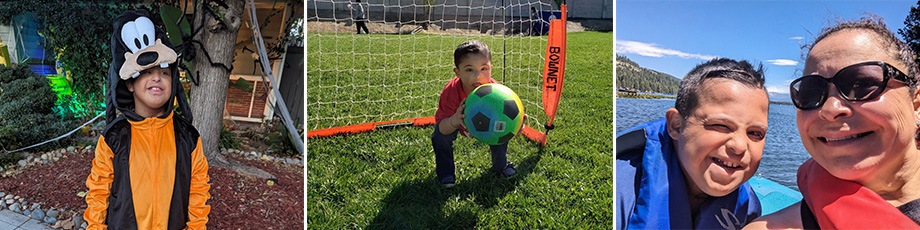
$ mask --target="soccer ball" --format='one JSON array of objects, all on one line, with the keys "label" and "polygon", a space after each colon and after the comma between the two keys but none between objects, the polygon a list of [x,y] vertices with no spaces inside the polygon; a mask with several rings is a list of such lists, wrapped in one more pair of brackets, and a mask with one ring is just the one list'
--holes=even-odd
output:
[{"label": "soccer ball", "polygon": [[523,125],[524,118],[524,112],[522,103],[518,96],[509,88],[503,85],[491,83],[482,85],[473,90],[470,95],[466,98],[464,111],[465,117],[464,121],[470,135],[482,142],[491,145],[500,145],[506,143],[520,131]]}]

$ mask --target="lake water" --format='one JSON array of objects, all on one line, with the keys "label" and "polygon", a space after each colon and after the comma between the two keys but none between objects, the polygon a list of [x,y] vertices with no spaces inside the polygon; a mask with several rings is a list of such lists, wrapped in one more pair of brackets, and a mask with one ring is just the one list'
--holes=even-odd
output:
[{"label": "lake water", "polygon": [[[771,104],[768,119],[769,124],[763,156],[758,170],[755,175],[769,179],[788,187],[798,190],[796,183],[796,171],[801,164],[811,157],[802,145],[795,122],[796,108],[791,105]],[[666,110],[674,106],[675,99],[648,99],[616,98],[616,134],[631,127],[647,122],[663,118]]]}]

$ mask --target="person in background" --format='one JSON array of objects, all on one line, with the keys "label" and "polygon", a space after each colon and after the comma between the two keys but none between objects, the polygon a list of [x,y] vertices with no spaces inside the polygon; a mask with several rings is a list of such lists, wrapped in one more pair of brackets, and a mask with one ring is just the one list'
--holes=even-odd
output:
[{"label": "person in background", "polygon": [[369,31],[366,25],[366,23],[368,20],[364,7],[361,2],[361,0],[356,0],[354,4],[349,4],[348,6],[353,12],[354,21],[356,26],[357,34],[361,34],[363,28],[364,34],[369,34]]}]

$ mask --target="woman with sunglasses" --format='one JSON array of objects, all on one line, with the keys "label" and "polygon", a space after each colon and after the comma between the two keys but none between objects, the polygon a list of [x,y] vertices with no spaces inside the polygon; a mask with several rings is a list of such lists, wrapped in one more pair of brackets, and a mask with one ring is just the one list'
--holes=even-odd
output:
[{"label": "woman with sunglasses", "polygon": [[906,229],[920,229],[920,158],[918,144],[920,121],[920,96],[917,89],[917,69],[913,52],[888,29],[880,18],[865,18],[852,22],[845,22],[824,30],[809,49],[802,77],[793,81],[790,86],[793,104],[797,107],[797,125],[804,146],[811,156],[798,170],[798,185],[804,197],[802,201],[775,213],[759,218],[745,228],[771,228],[876,229],[883,228]]}]

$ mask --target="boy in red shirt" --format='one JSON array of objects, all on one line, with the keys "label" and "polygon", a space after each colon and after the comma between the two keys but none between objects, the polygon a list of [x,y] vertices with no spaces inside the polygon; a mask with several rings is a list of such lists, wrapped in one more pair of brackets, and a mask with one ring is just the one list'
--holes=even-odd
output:
[{"label": "boy in red shirt", "polygon": [[[468,137],[470,136],[464,125],[464,102],[467,96],[478,86],[488,83],[499,83],[491,77],[491,71],[493,67],[491,63],[491,54],[489,48],[482,42],[475,40],[470,40],[461,44],[455,49],[454,57],[456,77],[449,81],[442,91],[435,116],[436,126],[431,138],[436,158],[436,170],[437,178],[444,186],[449,188],[455,185],[456,180],[453,153],[453,142],[459,132]],[[506,178],[513,176],[516,172],[515,168],[507,159],[507,143],[500,145],[489,145],[492,158],[492,170]]]}]

